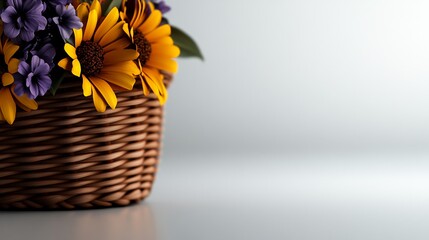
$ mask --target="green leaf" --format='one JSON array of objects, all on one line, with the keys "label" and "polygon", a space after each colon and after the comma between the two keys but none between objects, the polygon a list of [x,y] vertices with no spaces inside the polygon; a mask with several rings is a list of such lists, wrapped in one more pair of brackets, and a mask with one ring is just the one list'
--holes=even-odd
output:
[{"label": "green leaf", "polygon": [[[121,8],[122,0],[110,0],[106,2],[103,5],[104,14],[106,17],[108,13],[115,7],[117,7],[119,9]],[[110,5],[109,3],[110,1]]]},{"label": "green leaf", "polygon": [[196,57],[202,60],[204,60],[203,54],[202,53],[196,42],[186,33],[182,30],[174,26],[172,26],[172,30],[171,37],[173,38],[175,45],[177,45],[181,50],[180,58],[181,57]]}]

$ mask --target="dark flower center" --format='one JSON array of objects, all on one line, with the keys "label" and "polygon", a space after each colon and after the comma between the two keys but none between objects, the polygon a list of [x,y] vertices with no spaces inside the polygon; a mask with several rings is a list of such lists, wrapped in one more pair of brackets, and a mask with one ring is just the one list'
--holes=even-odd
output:
[{"label": "dark flower center", "polygon": [[19,16],[16,21],[16,28],[18,28],[19,29],[23,27],[23,21],[21,16]]},{"label": "dark flower center", "polygon": [[92,76],[96,75],[100,73],[103,67],[104,55],[103,49],[101,46],[94,42],[89,41],[85,41],[76,49],[76,53],[82,69],[82,73],[86,76]]},{"label": "dark flower center", "polygon": [[139,52],[139,59],[141,63],[142,67],[143,66],[146,64],[150,57],[152,50],[150,42],[144,37],[144,35],[137,31],[134,37],[134,41],[137,47],[137,51]]}]

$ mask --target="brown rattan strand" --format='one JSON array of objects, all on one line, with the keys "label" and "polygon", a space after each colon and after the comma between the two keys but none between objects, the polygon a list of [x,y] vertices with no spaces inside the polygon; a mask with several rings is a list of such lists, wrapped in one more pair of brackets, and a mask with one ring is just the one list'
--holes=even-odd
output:
[{"label": "brown rattan strand", "polygon": [[[39,110],[31,112],[18,112],[16,122],[11,126],[0,122],[0,209],[76,209],[124,206],[137,202],[147,197],[151,191],[159,159],[163,116],[163,110],[154,94],[144,98],[141,90],[136,90],[117,93],[118,105],[115,110],[108,110],[104,113],[96,113],[92,99],[83,97],[81,85],[74,83],[65,83],[55,97],[45,97],[38,100]],[[172,81],[172,75],[165,74],[166,85]]]}]

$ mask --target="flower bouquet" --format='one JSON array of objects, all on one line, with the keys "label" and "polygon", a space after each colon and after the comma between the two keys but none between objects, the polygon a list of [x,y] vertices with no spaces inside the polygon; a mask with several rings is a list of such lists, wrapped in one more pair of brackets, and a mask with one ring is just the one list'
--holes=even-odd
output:
[{"label": "flower bouquet", "polygon": [[132,0],[95,0],[91,1],[61,0],[8,0],[0,2],[1,15],[0,32],[0,208],[60,209],[91,208],[129,205],[148,196],[152,186],[158,161],[162,125],[163,105],[168,99],[167,87],[178,68],[175,57],[202,57],[197,45],[186,33],[170,25],[163,15],[171,9],[162,1]]}]

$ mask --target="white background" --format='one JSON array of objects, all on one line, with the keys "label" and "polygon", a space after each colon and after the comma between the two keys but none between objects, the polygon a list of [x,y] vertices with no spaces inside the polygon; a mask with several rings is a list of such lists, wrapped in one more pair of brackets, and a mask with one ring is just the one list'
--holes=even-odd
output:
[{"label": "white background", "polygon": [[260,1],[233,0],[227,1],[199,0],[170,0],[173,11],[167,15],[172,23],[181,27],[191,34],[199,43],[206,57],[204,64],[194,60],[181,60],[179,73],[170,91],[171,97],[167,108],[167,152],[267,152],[320,152],[405,151],[410,152],[425,151],[429,143],[429,1],[375,0],[347,1],[341,0],[282,0]]}]

